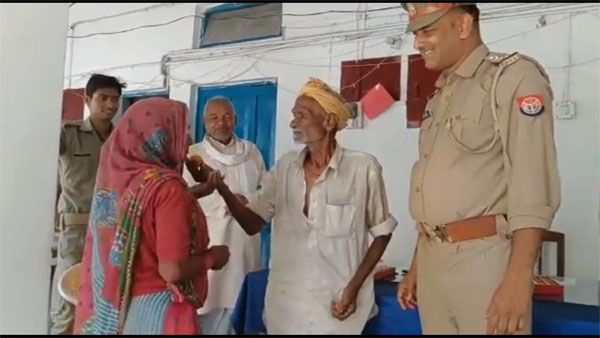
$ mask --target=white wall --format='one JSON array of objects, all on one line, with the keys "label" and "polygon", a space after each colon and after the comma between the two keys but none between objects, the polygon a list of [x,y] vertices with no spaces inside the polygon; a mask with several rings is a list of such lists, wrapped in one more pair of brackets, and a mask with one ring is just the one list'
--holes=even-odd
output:
[{"label": "white wall", "polygon": [[[328,39],[317,45],[310,46],[304,41],[301,46],[268,52],[264,49],[250,55],[216,59],[223,52],[244,49],[238,46],[218,47],[194,52],[197,61],[185,64],[171,64],[170,96],[188,103],[194,109],[195,89],[190,83],[205,84],[260,79],[267,77],[276,77],[279,85],[277,104],[276,157],[294,148],[289,130],[290,112],[296,92],[309,76],[319,77],[338,87],[340,82],[340,62],[352,59],[403,55],[401,101],[374,121],[367,121],[364,129],[343,131],[339,139],[345,147],[363,150],[374,154],[382,162],[392,212],[400,224],[385,255],[386,262],[402,267],[409,265],[416,235],[408,211],[408,185],[410,169],[417,155],[417,130],[407,130],[405,117],[406,55],[413,54],[412,36],[403,34],[403,29],[393,27],[406,18],[400,9],[371,13],[366,27],[392,27],[387,33],[369,37],[364,44]],[[571,99],[577,103],[577,119],[556,121],[556,139],[562,183],[563,203],[553,225],[554,229],[565,232],[567,239],[567,274],[579,278],[598,278],[600,267],[581,259],[599,252],[598,188],[600,179],[599,94],[599,10],[579,15],[573,19],[570,34],[564,12],[545,10],[547,25],[537,29],[539,15],[518,19],[507,17],[481,23],[483,36],[491,50],[503,52],[519,51],[534,57],[546,68],[551,77],[556,99]],[[72,46],[73,74],[144,62],[158,62],[165,53],[194,47],[194,30],[198,23],[188,17],[172,25],[136,30],[128,33],[99,36],[75,40]],[[92,23],[77,25],[76,35],[123,30],[142,25],[165,22],[202,10],[209,5],[178,4]],[[342,30],[356,30],[356,13],[316,16],[283,16],[285,41],[304,36]],[[161,87],[158,65],[137,67],[113,69],[105,72],[123,77],[131,84],[131,89]],[[71,11],[72,22],[98,16],[101,8],[110,8],[111,14],[149,5],[99,4],[76,4]],[[309,13],[334,10],[354,11],[365,8],[365,4],[300,4],[284,3],[283,13]],[[383,38],[399,34],[405,41],[399,50],[392,50]],[[77,76],[72,78],[71,87],[82,87],[88,78]],[[481,4],[482,9],[506,9],[509,4]],[[397,3],[368,4],[369,10],[397,5]],[[569,94],[565,92],[567,69],[570,73]],[[567,52],[570,41],[572,67],[563,67],[569,64]],[[364,28],[361,18],[357,27]]]},{"label": "white wall", "polygon": [[49,260],[56,190],[56,179],[62,88],[61,79],[64,71],[65,37],[68,20],[68,3],[37,4],[1,3],[0,8],[0,96],[1,160],[0,189],[1,193],[0,238],[0,334],[45,334],[47,330],[50,270]]}]

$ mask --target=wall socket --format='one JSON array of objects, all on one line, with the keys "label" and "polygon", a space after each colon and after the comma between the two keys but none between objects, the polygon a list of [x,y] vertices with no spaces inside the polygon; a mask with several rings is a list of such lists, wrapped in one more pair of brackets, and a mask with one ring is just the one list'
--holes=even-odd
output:
[{"label": "wall socket", "polygon": [[575,102],[566,100],[564,101],[558,101],[554,103],[554,114],[556,119],[574,119],[576,115],[575,110]]}]

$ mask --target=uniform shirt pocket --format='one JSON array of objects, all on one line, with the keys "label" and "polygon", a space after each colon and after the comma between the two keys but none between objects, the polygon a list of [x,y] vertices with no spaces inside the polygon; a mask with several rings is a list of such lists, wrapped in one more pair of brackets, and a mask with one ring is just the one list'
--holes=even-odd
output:
[{"label": "uniform shirt pocket", "polygon": [[93,166],[93,158],[91,152],[74,152],[70,160],[69,166],[73,172],[82,177],[93,171],[92,164]]},{"label": "uniform shirt pocket", "polygon": [[456,100],[457,103],[452,107],[452,112],[445,122],[448,134],[454,145],[464,151],[471,152],[484,152],[490,149],[496,141],[494,124],[490,109],[489,93],[482,88],[479,84],[474,84],[468,92],[468,98]]}]

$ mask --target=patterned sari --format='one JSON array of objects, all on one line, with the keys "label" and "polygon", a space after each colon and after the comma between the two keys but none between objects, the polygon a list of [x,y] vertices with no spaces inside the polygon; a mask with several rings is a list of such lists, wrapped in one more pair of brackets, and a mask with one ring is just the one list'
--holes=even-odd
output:
[{"label": "patterned sari", "polygon": [[[76,313],[74,332],[78,334],[121,334],[136,330],[146,322],[144,332],[150,334],[199,334],[195,310],[200,307],[206,298],[207,290],[206,272],[197,278],[170,285],[162,292],[135,297],[131,297],[133,264],[140,241],[140,228],[153,225],[144,223],[142,216],[147,207],[151,207],[160,185],[170,180],[182,180],[181,174],[186,151],[187,119],[187,107],[181,102],[160,98],[150,98],[138,102],[131,106],[102,148],[99,168],[82,263],[82,282]],[[189,255],[205,252],[209,241],[204,215],[195,202],[191,217]]]}]

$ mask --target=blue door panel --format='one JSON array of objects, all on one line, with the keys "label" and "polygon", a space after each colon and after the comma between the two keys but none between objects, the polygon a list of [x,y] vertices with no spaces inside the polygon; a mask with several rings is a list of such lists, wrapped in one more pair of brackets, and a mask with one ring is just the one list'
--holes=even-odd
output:
[{"label": "blue door panel", "polygon": [[[270,114],[265,112],[276,111],[276,101],[268,98],[270,96],[259,96],[257,99],[257,116],[263,122],[256,125],[256,144],[269,167],[274,163],[274,134],[276,126],[275,125],[276,120],[275,118],[275,114]],[[276,93],[272,95],[276,97]]]}]

